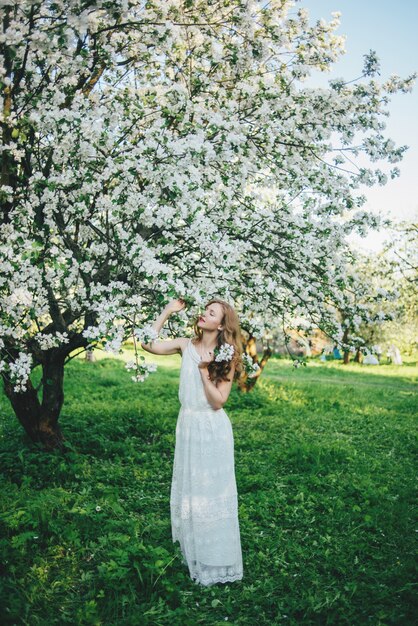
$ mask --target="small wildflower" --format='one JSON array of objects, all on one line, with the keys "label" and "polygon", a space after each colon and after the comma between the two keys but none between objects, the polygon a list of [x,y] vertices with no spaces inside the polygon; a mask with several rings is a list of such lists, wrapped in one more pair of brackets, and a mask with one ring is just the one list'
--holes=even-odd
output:
[{"label": "small wildflower", "polygon": [[96,509],[97,512],[101,511],[101,507],[98,505],[97,504]]}]

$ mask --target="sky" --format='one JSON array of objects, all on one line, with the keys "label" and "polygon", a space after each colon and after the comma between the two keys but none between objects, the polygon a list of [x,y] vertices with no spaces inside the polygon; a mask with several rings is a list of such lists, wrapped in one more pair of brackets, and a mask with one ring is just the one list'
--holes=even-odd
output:
[{"label": "sky", "polygon": [[[386,80],[393,73],[405,78],[414,72],[418,72],[418,2],[414,0],[402,0],[396,3],[391,0],[298,0],[293,8],[292,13],[302,7],[308,10],[310,24],[323,17],[327,22],[332,20],[331,12],[340,11],[340,25],[334,33],[346,36],[345,46],[346,52],[333,66],[330,73],[316,72],[310,81],[310,85],[318,81],[318,86],[325,86],[328,80],[335,77],[342,77],[347,81],[361,76],[363,65],[363,57],[370,49],[375,50],[380,60],[381,74],[373,79],[380,81]],[[411,92],[390,95],[391,101],[388,107],[391,116],[383,119],[386,123],[385,136],[394,140],[397,146],[405,145],[409,146],[401,161],[395,164],[401,171],[400,177],[388,181],[385,186],[363,187],[357,190],[367,196],[367,202],[362,208],[387,215],[394,220],[418,220],[418,79]],[[371,234],[365,238],[353,235],[350,240],[365,250],[377,251],[388,236],[387,232]],[[387,161],[379,161],[371,164],[372,169],[378,167],[387,172]]]}]

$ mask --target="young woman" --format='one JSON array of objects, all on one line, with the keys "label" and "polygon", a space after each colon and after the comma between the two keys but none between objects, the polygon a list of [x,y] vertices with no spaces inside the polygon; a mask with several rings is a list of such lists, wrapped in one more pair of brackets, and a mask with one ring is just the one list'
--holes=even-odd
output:
[{"label": "young woman", "polygon": [[[182,337],[168,341],[153,341],[147,344],[141,344],[145,351],[160,355],[178,353],[182,354],[179,391],[180,409],[176,427],[176,438],[170,501],[172,536],[173,542],[179,541],[184,563],[188,565],[190,576],[197,584],[208,585],[235,581],[243,578],[243,568],[238,515],[238,504],[234,462],[234,441],[231,423],[223,407],[228,398],[234,380],[242,370],[242,347],[238,315],[226,301],[213,299],[207,303],[204,313],[194,323],[195,336],[191,338]],[[184,309],[185,302],[180,299],[171,301],[152,325],[158,333],[171,313]]]}]

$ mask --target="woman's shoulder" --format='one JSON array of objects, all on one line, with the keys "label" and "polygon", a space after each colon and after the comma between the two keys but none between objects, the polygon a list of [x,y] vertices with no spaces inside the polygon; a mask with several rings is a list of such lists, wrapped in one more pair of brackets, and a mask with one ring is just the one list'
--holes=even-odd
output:
[{"label": "woman's shoulder", "polygon": [[187,347],[190,341],[191,343],[191,338],[189,337],[179,337],[177,340],[182,353],[184,353],[184,351]]}]

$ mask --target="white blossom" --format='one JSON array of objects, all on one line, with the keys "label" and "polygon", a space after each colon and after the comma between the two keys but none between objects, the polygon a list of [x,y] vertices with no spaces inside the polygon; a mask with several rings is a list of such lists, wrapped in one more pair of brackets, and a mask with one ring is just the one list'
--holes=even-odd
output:
[{"label": "white blossom", "polygon": [[136,339],[141,342],[146,344],[158,338],[159,334],[151,325],[146,325],[142,328],[136,328],[134,332]]},{"label": "white blossom", "polygon": [[235,351],[234,346],[228,343],[223,343],[220,347],[216,347],[214,351],[215,355],[215,362],[230,361],[233,357]]},{"label": "white blossom", "polygon": [[257,373],[260,368],[259,364],[252,359],[251,356],[246,353],[243,353],[242,357],[244,368],[245,371],[249,378],[256,376]]},{"label": "white blossom", "polygon": [[32,359],[32,355],[21,352],[18,356],[14,362],[9,363],[10,378],[14,384],[14,392],[21,392],[26,391],[27,387],[27,383],[31,371]]}]

